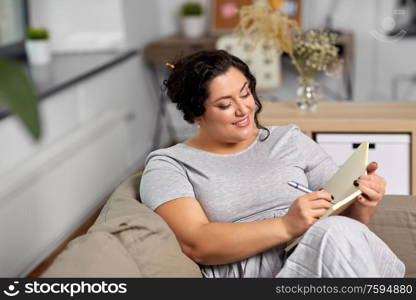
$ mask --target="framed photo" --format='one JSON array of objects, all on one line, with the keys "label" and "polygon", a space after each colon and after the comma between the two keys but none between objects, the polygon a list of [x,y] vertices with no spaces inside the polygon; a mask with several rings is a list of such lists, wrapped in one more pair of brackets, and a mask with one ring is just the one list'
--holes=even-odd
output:
[{"label": "framed photo", "polygon": [[[243,6],[252,4],[255,2],[268,2],[268,0],[212,0],[212,22],[211,31],[214,33],[229,33],[233,31],[237,26],[239,21],[239,17],[238,10]],[[274,0],[280,9],[287,15],[292,18],[296,20],[301,27],[301,18],[302,0]]]},{"label": "framed photo", "polygon": [[257,0],[257,2],[268,2],[281,11],[290,18],[296,20],[296,21],[299,25],[301,28],[302,18],[302,0]]},{"label": "framed photo", "polygon": [[296,21],[299,25],[301,28],[302,22],[302,13],[301,15],[302,9],[302,0],[280,0],[281,4],[282,3],[280,8],[286,15],[292,19],[296,20]]}]

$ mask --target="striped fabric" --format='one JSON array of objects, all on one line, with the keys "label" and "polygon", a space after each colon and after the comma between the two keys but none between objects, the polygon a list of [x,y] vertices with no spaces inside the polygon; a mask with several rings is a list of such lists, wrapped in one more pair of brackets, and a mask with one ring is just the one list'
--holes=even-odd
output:
[{"label": "striped fabric", "polygon": [[[252,278],[267,277],[307,277],[311,278],[324,277],[403,277],[405,273],[405,266],[380,238],[370,231],[366,225],[347,217],[339,216],[332,216],[316,223],[309,229],[293,252],[286,258],[283,249],[285,244],[241,261],[226,265],[208,266],[200,266],[204,277]],[[264,217],[278,217],[285,212],[280,211]]]}]

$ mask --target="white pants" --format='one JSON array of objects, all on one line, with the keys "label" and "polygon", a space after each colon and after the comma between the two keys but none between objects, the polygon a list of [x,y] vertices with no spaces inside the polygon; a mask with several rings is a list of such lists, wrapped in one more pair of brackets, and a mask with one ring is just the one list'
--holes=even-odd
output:
[{"label": "white pants", "polygon": [[357,221],[347,217],[339,216],[333,216],[322,220],[313,225],[307,232],[291,255],[286,260],[283,267],[276,277],[403,277],[405,273],[405,266],[382,240],[375,235],[367,226]]},{"label": "white pants", "polygon": [[332,216],[319,221],[309,229],[293,252],[286,258],[283,250],[285,245],[280,246],[232,264],[209,266],[200,266],[204,277],[226,277],[230,278],[241,277],[307,277],[311,278],[322,277],[403,277],[405,273],[405,266],[383,241],[379,238],[365,225],[351,218],[340,216]]}]

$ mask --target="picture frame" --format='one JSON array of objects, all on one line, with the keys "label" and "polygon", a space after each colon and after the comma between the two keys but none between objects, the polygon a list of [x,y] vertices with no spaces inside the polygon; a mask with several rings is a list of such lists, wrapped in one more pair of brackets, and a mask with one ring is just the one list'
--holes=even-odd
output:
[{"label": "picture frame", "polygon": [[[237,26],[239,21],[238,10],[243,6],[252,4],[256,2],[266,2],[269,0],[211,0],[212,5],[211,9],[212,13],[211,32],[215,34],[216,33],[231,33]],[[294,19],[298,22],[299,26],[301,26],[302,12],[302,0],[280,0],[281,6],[288,15],[290,17]]]},{"label": "picture frame", "polygon": [[302,0],[281,0],[283,8],[284,13],[286,13],[289,17],[290,18],[295,20],[298,24],[301,29],[302,25]]},{"label": "picture frame", "polygon": [[230,33],[235,29],[238,24],[239,20],[238,10],[243,6],[252,4],[255,0],[212,0],[212,22],[211,31],[214,33]]}]

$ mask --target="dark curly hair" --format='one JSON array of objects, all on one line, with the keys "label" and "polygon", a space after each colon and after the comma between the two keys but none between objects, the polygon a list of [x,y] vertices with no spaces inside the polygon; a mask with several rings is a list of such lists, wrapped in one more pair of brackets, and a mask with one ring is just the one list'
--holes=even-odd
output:
[{"label": "dark curly hair", "polygon": [[240,59],[223,50],[215,50],[211,51],[201,51],[179,59],[173,63],[173,67],[170,76],[163,83],[167,91],[167,94],[173,103],[176,103],[177,108],[182,111],[184,120],[190,123],[194,123],[194,118],[203,115],[205,111],[204,103],[209,96],[209,84],[214,78],[227,72],[230,67],[234,67],[243,73],[249,82],[249,88],[254,98],[257,107],[254,118],[255,123],[257,128],[267,130],[267,135],[260,140],[266,140],[270,133],[268,129],[259,124],[258,115],[262,109],[262,105],[256,92],[256,80],[250,71],[248,66]]}]

